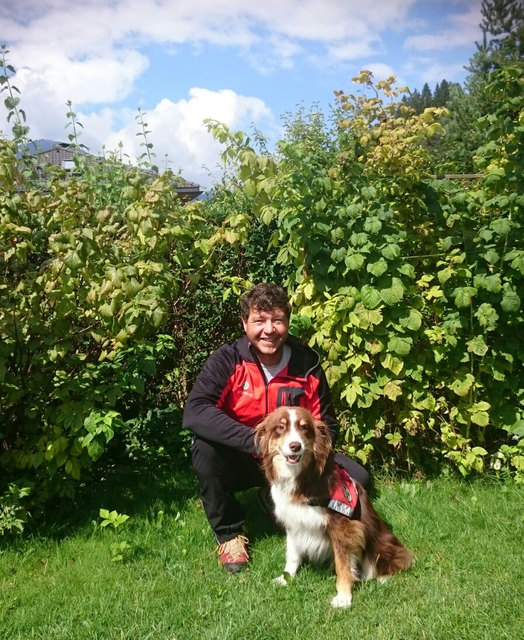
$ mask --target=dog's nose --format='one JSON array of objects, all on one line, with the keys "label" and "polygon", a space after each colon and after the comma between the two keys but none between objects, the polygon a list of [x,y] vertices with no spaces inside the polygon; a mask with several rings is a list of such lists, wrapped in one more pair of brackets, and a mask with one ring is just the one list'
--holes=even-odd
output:
[{"label": "dog's nose", "polygon": [[289,443],[289,450],[294,453],[296,453],[300,451],[302,447],[301,443],[297,441],[293,441]]}]

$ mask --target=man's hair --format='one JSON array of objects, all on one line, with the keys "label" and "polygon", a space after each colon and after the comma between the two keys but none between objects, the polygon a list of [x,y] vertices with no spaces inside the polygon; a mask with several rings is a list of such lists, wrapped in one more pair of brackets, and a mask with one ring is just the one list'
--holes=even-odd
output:
[{"label": "man's hair", "polygon": [[272,283],[259,283],[253,287],[241,297],[240,304],[241,316],[243,320],[247,320],[251,309],[256,309],[260,311],[268,312],[277,307],[285,311],[286,317],[289,319],[291,312],[291,308],[288,297],[284,289]]}]

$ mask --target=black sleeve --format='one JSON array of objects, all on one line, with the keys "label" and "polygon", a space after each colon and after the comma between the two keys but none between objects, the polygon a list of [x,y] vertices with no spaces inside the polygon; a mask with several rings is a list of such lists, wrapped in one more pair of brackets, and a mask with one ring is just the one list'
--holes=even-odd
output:
[{"label": "black sleeve", "polygon": [[205,440],[216,442],[240,451],[251,454],[255,454],[254,437],[254,430],[230,417],[216,405],[234,370],[235,364],[231,345],[224,345],[208,358],[189,395],[184,409],[183,420],[183,426]]}]

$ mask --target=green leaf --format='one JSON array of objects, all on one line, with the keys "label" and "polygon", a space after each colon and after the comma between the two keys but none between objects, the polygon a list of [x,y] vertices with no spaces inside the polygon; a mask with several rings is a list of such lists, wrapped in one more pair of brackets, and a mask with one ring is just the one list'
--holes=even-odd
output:
[{"label": "green leaf", "polygon": [[391,280],[391,286],[386,288],[380,288],[380,295],[382,299],[386,305],[391,306],[399,302],[403,298],[404,294],[404,286],[402,282],[399,278],[393,277]]},{"label": "green leaf", "polygon": [[[244,183],[244,188],[245,194],[249,197],[253,197],[256,193],[256,185],[254,180],[250,179],[246,179]],[[244,171],[245,169],[247,174],[251,173],[247,167],[243,167]]]},{"label": "green leaf", "polygon": [[402,441],[402,437],[400,433],[401,432],[396,432],[393,434],[386,434],[386,436],[385,437],[389,444],[395,447],[397,447]]},{"label": "green leaf", "polygon": [[493,274],[488,276],[484,274],[474,276],[474,286],[477,288],[481,288],[485,289],[490,292],[497,293],[501,290],[501,285],[500,278],[499,274]]},{"label": "green leaf", "polygon": [[495,220],[491,223],[490,227],[499,235],[504,236],[510,232],[512,224],[511,221],[505,218],[502,218]]},{"label": "green leaf", "polygon": [[473,413],[481,411],[486,412],[490,410],[491,406],[488,402],[484,401],[480,401],[472,405],[468,410],[469,411]]},{"label": "green leaf", "polygon": [[410,278],[415,278],[416,274],[415,269],[412,264],[406,262],[402,265],[398,267],[397,266],[397,271],[401,274],[406,276]]},{"label": "green leaf", "polygon": [[487,426],[489,423],[489,414],[485,412],[481,411],[473,413],[472,412],[471,418],[471,422],[479,426]]},{"label": "green leaf", "polygon": [[462,397],[466,395],[471,389],[476,379],[469,373],[462,379],[458,379],[454,380],[450,387],[453,392]]},{"label": "green leaf", "polygon": [[380,220],[376,217],[370,217],[365,220],[364,225],[364,229],[367,233],[374,234],[378,233],[382,229],[382,224]]},{"label": "green leaf", "polygon": [[514,269],[518,270],[523,276],[524,274],[524,252],[522,252],[514,258],[513,259],[511,263],[511,267]]},{"label": "green leaf", "polygon": [[16,107],[20,102],[20,98],[16,97],[8,97],[4,100],[4,104],[7,110],[11,110],[16,108]]},{"label": "green leaf", "polygon": [[153,312],[152,317],[152,321],[154,328],[158,329],[162,326],[167,317],[167,313],[163,309],[156,307]]},{"label": "green leaf", "polygon": [[106,320],[109,320],[113,318],[114,313],[113,306],[110,304],[104,303],[106,304],[101,305],[99,309],[99,312],[100,316]]},{"label": "green leaf", "polygon": [[467,342],[468,353],[469,352],[482,357],[487,353],[488,347],[485,342],[483,336],[477,336]]},{"label": "green leaf", "polygon": [[346,257],[345,262],[346,266],[351,270],[355,271],[360,269],[363,265],[365,260],[363,254],[351,254]]},{"label": "green leaf", "polygon": [[389,353],[384,355],[381,359],[382,366],[392,371],[395,375],[399,375],[403,368],[404,364],[402,360],[393,356]]},{"label": "green leaf", "polygon": [[485,260],[491,265],[495,265],[499,262],[500,258],[500,257],[497,251],[493,249],[489,249],[484,255]]},{"label": "green leaf", "polygon": [[388,265],[386,261],[382,258],[374,263],[368,263],[366,268],[368,272],[378,277],[384,274],[388,270]]},{"label": "green leaf", "polygon": [[401,326],[413,331],[417,331],[420,329],[422,322],[422,314],[418,310],[414,309],[410,309],[408,315],[400,318],[400,322]]},{"label": "green leaf", "polygon": [[374,288],[369,285],[364,285],[361,290],[361,297],[362,301],[367,308],[372,309],[379,305],[381,301],[381,294]]},{"label": "green leaf", "polygon": [[497,167],[485,173],[483,179],[483,184],[491,189],[497,189],[498,185],[504,181],[506,177],[505,169],[501,167]]},{"label": "green leaf", "polygon": [[492,330],[496,328],[499,317],[496,311],[491,304],[487,303],[482,303],[479,307],[475,313],[481,327],[485,328],[487,330]]},{"label": "green leaf", "polygon": [[359,307],[356,311],[357,315],[362,321],[362,325],[367,327],[380,324],[382,322],[383,318],[381,311],[377,309],[372,310],[367,308],[360,304]]},{"label": "green leaf", "polygon": [[66,255],[64,259],[64,262],[68,268],[72,271],[77,271],[83,264],[82,260],[79,255],[76,251],[72,251],[72,252]]},{"label": "green leaf", "polygon": [[472,298],[477,294],[477,289],[473,287],[459,287],[454,290],[451,295],[455,298],[455,302],[457,307],[462,308],[466,307],[471,306]]},{"label": "green leaf", "polygon": [[515,313],[520,307],[520,298],[517,293],[512,290],[509,285],[505,285],[504,290],[503,297],[501,303],[501,308],[505,311],[509,313]]},{"label": "green leaf", "polygon": [[437,272],[437,276],[439,280],[440,284],[442,284],[442,285],[453,276],[454,272],[454,271],[451,267],[447,267]]},{"label": "green leaf", "polygon": [[103,453],[104,452],[104,448],[98,441],[94,440],[90,444],[87,449],[88,454],[91,459],[95,461],[98,460]]},{"label": "green leaf", "polygon": [[397,398],[402,395],[401,381],[397,380],[390,380],[385,386],[383,390],[383,395],[395,402]]},{"label": "green leaf", "polygon": [[401,251],[399,244],[387,244],[381,251],[382,256],[388,260],[392,260],[397,258],[400,255]]},{"label": "green leaf", "polygon": [[368,243],[369,241],[368,235],[365,233],[353,233],[351,236],[350,241],[352,245],[357,246],[362,246]]},{"label": "green leaf", "polygon": [[406,355],[410,352],[413,342],[412,338],[401,336],[392,336],[388,342],[388,351],[393,352],[399,355]]},{"label": "green leaf", "polygon": [[343,261],[346,257],[347,251],[345,247],[341,247],[339,248],[333,249],[331,253],[331,259],[335,262],[339,262]]},{"label": "green leaf", "polygon": [[508,429],[509,433],[513,434],[520,437],[524,437],[524,420],[519,420],[516,422]]}]

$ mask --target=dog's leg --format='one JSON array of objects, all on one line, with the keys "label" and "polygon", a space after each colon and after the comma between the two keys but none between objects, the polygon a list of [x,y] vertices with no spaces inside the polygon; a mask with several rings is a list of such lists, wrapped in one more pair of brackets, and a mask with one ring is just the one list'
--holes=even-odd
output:
[{"label": "dog's leg", "polygon": [[352,570],[352,554],[347,549],[339,545],[333,544],[336,578],[336,584],[337,594],[331,601],[332,606],[338,608],[346,608],[350,606],[352,602],[352,587],[354,582],[354,578]]},{"label": "dog's leg", "polygon": [[302,555],[295,542],[293,536],[288,533],[286,537],[286,562],[283,574],[272,581],[283,586],[287,586],[290,580],[294,578],[301,564],[302,559]]}]

